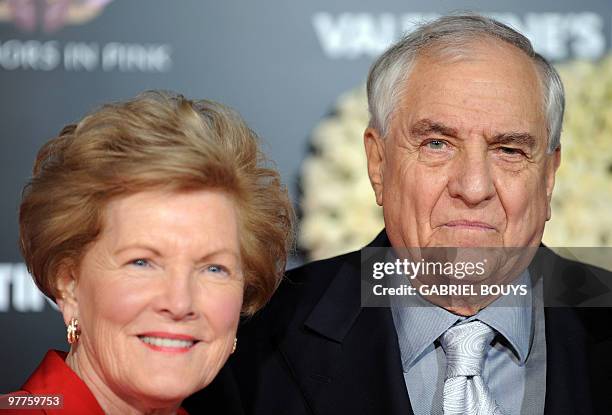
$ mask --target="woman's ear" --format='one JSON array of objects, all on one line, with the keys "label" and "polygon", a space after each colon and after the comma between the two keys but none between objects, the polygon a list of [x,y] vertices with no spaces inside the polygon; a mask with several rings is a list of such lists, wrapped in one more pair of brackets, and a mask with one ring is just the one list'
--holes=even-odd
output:
[{"label": "woman's ear", "polygon": [[65,323],[67,326],[72,318],[78,318],[79,314],[78,305],[78,301],[76,293],[77,283],[76,273],[73,266],[64,264],[59,267],[56,282],[57,291],[58,295],[56,299],[57,304],[63,316],[63,317]]}]

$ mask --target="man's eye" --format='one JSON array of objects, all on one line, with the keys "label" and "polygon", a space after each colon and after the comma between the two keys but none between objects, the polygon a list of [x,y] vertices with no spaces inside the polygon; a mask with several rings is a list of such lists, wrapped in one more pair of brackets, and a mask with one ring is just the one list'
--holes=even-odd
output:
[{"label": "man's eye", "polygon": [[441,140],[430,140],[425,144],[429,149],[434,150],[441,150],[445,147],[446,143],[445,141]]},{"label": "man's eye", "polygon": [[510,147],[500,147],[501,152],[507,155],[520,155],[524,153],[519,149]]}]

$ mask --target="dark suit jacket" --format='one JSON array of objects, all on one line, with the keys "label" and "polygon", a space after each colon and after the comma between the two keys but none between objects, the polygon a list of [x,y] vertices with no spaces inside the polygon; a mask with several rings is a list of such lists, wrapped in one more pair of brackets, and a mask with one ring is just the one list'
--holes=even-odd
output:
[{"label": "dark suit jacket", "polygon": [[[288,272],[287,277],[269,304],[259,313],[241,326],[238,336],[238,348],[222,372],[220,379],[184,404],[191,414],[214,407],[227,408],[227,402],[241,402],[245,414],[278,415],[282,414],[351,415],[410,415],[412,411],[403,376],[397,337],[389,308],[360,308],[360,252],[354,252],[341,256],[311,263]],[[545,414],[612,414],[612,345],[610,308],[565,308],[545,308],[545,322],[547,353],[547,379],[545,405]],[[569,269],[581,273],[581,281],[587,281],[591,274],[589,266],[568,261],[545,249],[540,249],[547,261],[541,261],[544,273],[553,277]],[[390,246],[387,236],[383,231],[370,246]],[[539,266],[535,259],[532,266]]]}]

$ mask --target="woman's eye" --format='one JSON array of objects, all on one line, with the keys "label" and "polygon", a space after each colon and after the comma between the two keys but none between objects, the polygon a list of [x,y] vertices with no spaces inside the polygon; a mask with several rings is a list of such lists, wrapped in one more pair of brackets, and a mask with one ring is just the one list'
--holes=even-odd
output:
[{"label": "woman's eye", "polygon": [[137,267],[146,267],[150,265],[149,261],[145,259],[141,258],[139,258],[131,261],[130,264],[133,265]]},{"label": "woman's eye", "polygon": [[209,265],[206,267],[206,271],[215,274],[229,274],[229,272],[227,268],[223,266],[214,264],[213,265]]}]

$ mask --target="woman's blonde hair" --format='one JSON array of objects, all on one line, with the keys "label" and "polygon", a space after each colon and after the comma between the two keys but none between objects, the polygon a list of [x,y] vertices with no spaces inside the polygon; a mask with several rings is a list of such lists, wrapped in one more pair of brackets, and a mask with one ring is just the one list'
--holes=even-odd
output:
[{"label": "woman's blonde hair", "polygon": [[236,112],[220,104],[205,100],[192,101],[173,93],[150,91],[128,101],[103,106],[84,118],[78,124],[65,126],[59,136],[48,141],[39,151],[33,169],[33,176],[24,189],[20,209],[20,248],[26,263],[39,288],[49,297],[57,298],[56,279],[60,266],[78,264],[85,250],[101,234],[103,223],[102,211],[111,199],[143,191],[160,189],[174,191],[208,189],[224,190],[234,198],[238,211],[240,247],[245,277],[243,313],[252,314],[266,303],[280,282],[293,239],[294,213],[286,191],[277,172],[268,166],[268,162],[259,149],[258,139]]}]

